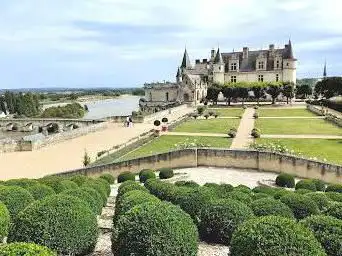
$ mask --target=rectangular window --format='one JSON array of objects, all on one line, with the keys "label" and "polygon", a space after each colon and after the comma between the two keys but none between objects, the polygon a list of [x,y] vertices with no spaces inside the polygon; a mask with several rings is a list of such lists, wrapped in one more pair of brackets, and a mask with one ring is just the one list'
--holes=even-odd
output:
[{"label": "rectangular window", "polygon": [[231,65],[231,69],[232,71],[236,71],[237,69],[237,63],[232,63]]},{"label": "rectangular window", "polygon": [[264,62],[258,62],[258,69],[264,69]]},{"label": "rectangular window", "polygon": [[232,83],[236,83],[237,79],[237,77],[235,76],[231,76],[231,81]]},{"label": "rectangular window", "polygon": [[280,81],[279,80],[279,74],[276,74],[276,82]]},{"label": "rectangular window", "polygon": [[264,80],[264,76],[262,75],[258,75],[258,80],[259,82],[263,82]]},{"label": "rectangular window", "polygon": [[280,63],[278,59],[276,62],[276,67],[277,69],[280,68]]}]

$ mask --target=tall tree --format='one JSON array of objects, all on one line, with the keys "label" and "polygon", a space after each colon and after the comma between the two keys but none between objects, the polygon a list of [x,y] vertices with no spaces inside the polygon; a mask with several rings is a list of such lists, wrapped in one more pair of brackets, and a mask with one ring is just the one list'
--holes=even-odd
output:
[{"label": "tall tree", "polygon": [[294,98],[294,94],[295,90],[294,89],[294,85],[291,83],[287,83],[286,85],[285,83],[282,89],[282,92],[284,96],[285,96],[287,100],[287,104],[289,104],[289,99],[290,99]]},{"label": "tall tree", "polygon": [[242,105],[244,105],[245,100],[248,98],[249,94],[249,89],[246,87],[237,87],[236,89],[237,97],[238,97],[242,99]]},{"label": "tall tree", "polygon": [[231,86],[224,86],[222,92],[225,98],[226,98],[226,102],[228,105],[229,107],[231,104],[231,100],[236,97],[236,88]]},{"label": "tall tree", "polygon": [[265,90],[264,86],[257,84],[252,87],[253,94],[254,92],[254,97],[257,101],[258,106],[259,105],[260,99],[261,97],[262,99],[265,95]]},{"label": "tall tree", "polygon": [[217,104],[218,96],[222,89],[221,85],[215,84],[213,85],[212,86],[208,88],[207,93],[207,97],[206,95],[207,100],[208,100],[213,102],[213,104]]},{"label": "tall tree", "polygon": [[280,94],[282,91],[282,90],[279,84],[276,84],[270,83],[266,91],[272,98],[272,104],[275,104],[276,100],[276,99]]},{"label": "tall tree", "polygon": [[303,84],[301,85],[297,85],[297,89],[296,91],[297,95],[302,97],[303,98],[307,98],[310,94],[311,96],[313,89],[312,91],[312,87],[308,84]]}]

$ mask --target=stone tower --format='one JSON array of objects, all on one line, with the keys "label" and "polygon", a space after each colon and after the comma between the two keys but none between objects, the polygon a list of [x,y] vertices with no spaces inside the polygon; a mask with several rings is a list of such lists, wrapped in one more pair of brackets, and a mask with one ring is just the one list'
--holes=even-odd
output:
[{"label": "stone tower", "polygon": [[213,82],[216,83],[223,84],[224,82],[224,64],[221,53],[220,54],[220,50],[218,47],[215,58],[214,58],[212,70],[213,72]]},{"label": "stone tower", "polygon": [[295,84],[296,78],[296,63],[297,59],[294,58],[294,57],[291,40],[289,40],[288,44],[285,45],[285,52],[283,60],[283,81],[294,81]]}]

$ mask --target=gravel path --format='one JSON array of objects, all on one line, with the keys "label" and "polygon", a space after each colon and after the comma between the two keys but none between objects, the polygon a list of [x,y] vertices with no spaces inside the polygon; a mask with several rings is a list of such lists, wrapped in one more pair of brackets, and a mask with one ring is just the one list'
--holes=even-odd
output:
[{"label": "gravel path", "polygon": [[286,135],[282,134],[280,135],[276,135],[272,134],[272,135],[263,134],[262,136],[261,134],[261,138],[270,138],[287,139],[342,139],[342,136],[332,135],[312,135],[308,134],[294,135]]},{"label": "gravel path", "polygon": [[241,121],[239,127],[238,126],[236,137],[234,138],[232,142],[231,149],[245,149],[253,142],[253,138],[250,135],[251,131],[254,127],[254,124],[255,120],[253,116],[255,112],[255,108],[247,108],[244,113],[241,119]]},{"label": "gravel path", "polygon": [[216,137],[228,137],[228,135],[227,134],[219,133],[198,133],[182,132],[166,132],[161,135],[166,135],[183,136],[193,136]]}]

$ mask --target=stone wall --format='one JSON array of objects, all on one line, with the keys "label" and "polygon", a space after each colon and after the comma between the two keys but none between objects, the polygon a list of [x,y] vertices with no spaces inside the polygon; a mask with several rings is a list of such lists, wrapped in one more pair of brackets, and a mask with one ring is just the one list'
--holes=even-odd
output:
[{"label": "stone wall", "polygon": [[323,111],[322,108],[323,107],[308,104],[307,107],[307,109],[316,114],[323,116],[323,115],[325,116],[325,120],[329,121],[341,127],[342,127],[342,119],[336,115],[333,114],[331,110],[331,109],[324,107]]},{"label": "stone wall", "polygon": [[263,171],[279,173],[283,172],[295,175],[302,178],[316,178],[331,183],[342,183],[342,166],[335,165],[277,153],[265,152],[261,152],[250,150],[239,150],[203,148],[201,149],[188,149],[173,151],[166,153],[125,161],[64,172],[64,173],[57,174],[62,176],[80,174],[97,177],[104,173],[110,173],[115,176],[124,171],[138,172],[142,169],[149,168],[155,169],[164,167],[179,168],[187,168],[201,166],[228,168],[233,168],[252,169],[258,171]]},{"label": "stone wall", "polygon": [[148,123],[152,123],[156,120],[160,120],[160,122],[163,117],[166,117],[171,113],[169,112],[173,113],[179,111],[181,111],[188,108],[188,106],[184,104],[177,107],[172,108],[158,112],[155,113],[147,116],[144,119],[144,121]]},{"label": "stone wall", "polygon": [[318,115],[322,116],[325,114],[322,112],[322,108],[318,106],[307,104],[307,109],[312,112]]}]

